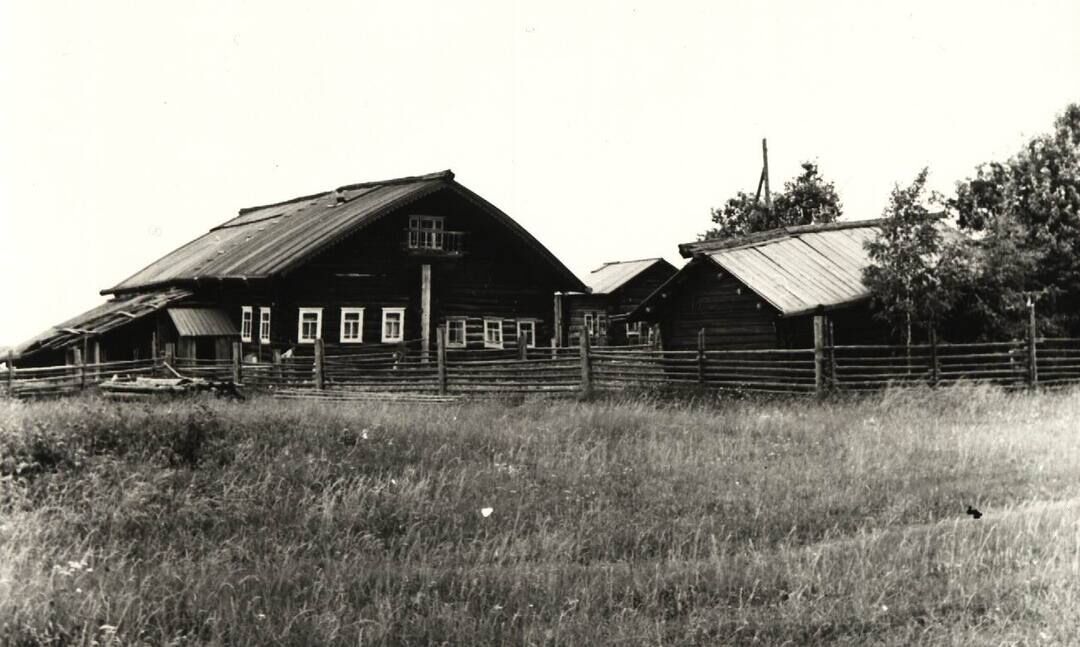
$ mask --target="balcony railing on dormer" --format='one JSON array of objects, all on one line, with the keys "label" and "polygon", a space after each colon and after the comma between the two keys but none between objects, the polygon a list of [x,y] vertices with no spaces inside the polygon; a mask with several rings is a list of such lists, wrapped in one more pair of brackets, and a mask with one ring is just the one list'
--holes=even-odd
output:
[{"label": "balcony railing on dormer", "polygon": [[455,255],[464,253],[464,241],[466,232],[424,228],[408,228],[406,232],[406,247],[410,252]]}]

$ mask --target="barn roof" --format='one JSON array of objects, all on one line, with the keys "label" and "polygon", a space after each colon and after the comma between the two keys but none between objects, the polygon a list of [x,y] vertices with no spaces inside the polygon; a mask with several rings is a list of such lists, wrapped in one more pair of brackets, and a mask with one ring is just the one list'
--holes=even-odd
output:
[{"label": "barn roof", "polygon": [[114,298],[103,304],[50,328],[31,339],[15,347],[14,354],[19,357],[45,350],[56,349],[70,345],[86,334],[96,335],[107,332],[158,311],[193,294],[188,290],[177,288],[172,288],[164,290]]},{"label": "barn roof", "polygon": [[285,273],[301,265],[314,255],[398,208],[440,190],[451,190],[472,202],[514,232],[529,246],[536,250],[566,280],[568,289],[582,289],[583,285],[566,267],[528,232],[495,206],[455,181],[451,170],[438,173],[347,185],[336,189],[271,204],[241,209],[237,216],[158,260],[103,293],[120,293],[167,285],[188,285],[200,279],[261,279]]},{"label": "barn roof", "polygon": [[[864,245],[879,232],[880,219],[784,228],[724,241],[702,241],[680,245],[682,254],[692,253],[695,259],[678,273],[704,262],[710,262],[730,274],[779,311],[782,316],[796,316],[860,301],[871,296],[862,279],[862,271],[870,262]],[[677,275],[647,298],[639,310],[667,291]]]},{"label": "barn roof", "polygon": [[592,294],[609,294],[617,290],[646,270],[658,263],[668,263],[662,258],[648,258],[635,260],[606,262],[600,267],[594,270],[586,277],[585,282]]}]

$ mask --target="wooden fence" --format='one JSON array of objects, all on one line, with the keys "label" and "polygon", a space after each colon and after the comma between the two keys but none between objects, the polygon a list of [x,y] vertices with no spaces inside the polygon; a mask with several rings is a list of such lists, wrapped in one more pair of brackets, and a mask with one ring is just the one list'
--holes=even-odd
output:
[{"label": "wooden fence", "polygon": [[240,364],[238,351],[231,360],[197,360],[174,358],[169,354],[154,359],[22,369],[7,368],[0,376],[0,392],[12,396],[43,396],[78,392],[106,380],[143,376],[171,377],[177,375],[234,381],[246,388],[295,395],[318,393],[427,394],[434,396],[475,396],[520,393],[589,395],[595,392],[617,392],[650,389],[687,389],[820,395],[831,392],[860,392],[915,385],[946,386],[960,382],[993,384],[1008,388],[1029,388],[1080,383],[1080,339],[1045,338],[991,343],[914,345],[910,346],[828,346],[791,350],[707,350],[702,336],[697,350],[666,351],[648,347],[590,347],[586,338],[581,347],[477,350],[448,349],[441,343],[427,354],[406,344],[392,352],[379,349],[358,354],[326,355],[320,342],[309,356],[279,357],[272,363]]}]

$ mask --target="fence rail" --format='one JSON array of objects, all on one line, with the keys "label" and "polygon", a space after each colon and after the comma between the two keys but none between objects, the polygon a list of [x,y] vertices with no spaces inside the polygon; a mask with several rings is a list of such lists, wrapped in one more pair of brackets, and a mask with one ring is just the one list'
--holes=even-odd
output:
[{"label": "fence rail", "polygon": [[394,351],[380,349],[359,353],[326,355],[318,342],[311,356],[277,357],[273,363],[240,363],[238,348],[228,360],[197,360],[172,357],[170,353],[153,359],[14,369],[10,360],[0,375],[0,395],[23,397],[61,395],[91,388],[104,381],[144,377],[187,377],[234,381],[246,387],[296,395],[309,392],[414,394],[435,397],[507,393],[584,394],[666,388],[797,394],[861,392],[916,385],[945,386],[961,382],[995,384],[1009,389],[1080,384],[1080,339],[1048,338],[972,344],[953,344],[830,346],[819,343],[815,348],[787,350],[707,350],[701,335],[698,350],[662,350],[650,347],[590,347],[586,337],[581,347],[465,350],[446,348],[439,337],[437,348],[424,352],[409,343]]}]

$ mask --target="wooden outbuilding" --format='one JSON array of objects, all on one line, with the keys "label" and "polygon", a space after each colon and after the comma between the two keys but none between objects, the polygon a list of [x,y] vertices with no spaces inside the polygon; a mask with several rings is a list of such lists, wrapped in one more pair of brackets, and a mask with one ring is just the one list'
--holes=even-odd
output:
[{"label": "wooden outbuilding", "polygon": [[233,342],[240,342],[247,361],[268,361],[274,353],[310,354],[318,338],[330,353],[353,353],[370,347],[412,344],[419,350],[434,350],[436,326],[445,326],[448,349],[509,348],[546,342],[554,336],[553,292],[584,291],[586,287],[553,254],[508,215],[458,182],[450,170],[432,174],[348,185],[333,190],[240,210],[234,217],[104,291],[112,300],[49,330],[17,348],[20,365],[56,364],[80,354],[105,361],[148,357],[172,343],[179,357],[223,359],[231,355]]},{"label": "wooden outbuilding", "polygon": [[582,293],[570,293],[556,296],[562,303],[565,345],[578,346],[583,331],[588,334],[592,345],[633,345],[648,344],[656,338],[654,329],[640,321],[629,322],[624,318],[658,287],[674,275],[677,269],[662,257],[635,260],[607,262],[584,278],[589,291]]},{"label": "wooden outbuilding", "polygon": [[862,280],[862,271],[870,262],[864,245],[878,234],[879,219],[782,228],[735,239],[680,244],[680,253],[691,260],[628,315],[629,322],[640,321],[658,325],[665,349],[696,349],[702,329],[706,346],[711,349],[764,349],[809,348],[814,347],[814,316],[825,316],[826,334],[835,344],[879,343],[887,340],[887,328],[871,317],[868,303],[870,294]]}]

